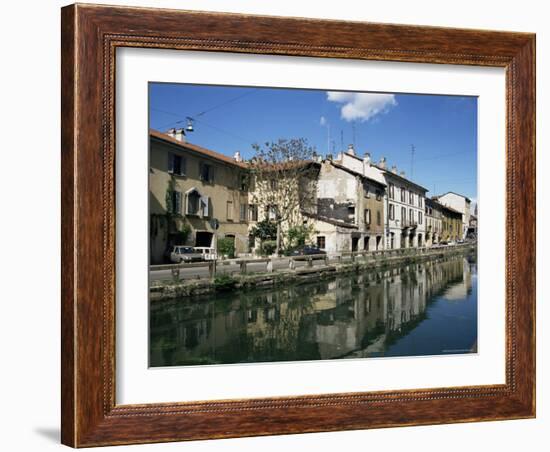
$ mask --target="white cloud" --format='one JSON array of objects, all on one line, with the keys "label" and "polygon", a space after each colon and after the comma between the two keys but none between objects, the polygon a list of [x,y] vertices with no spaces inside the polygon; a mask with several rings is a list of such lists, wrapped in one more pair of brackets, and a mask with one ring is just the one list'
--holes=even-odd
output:
[{"label": "white cloud", "polygon": [[325,117],[323,116],[321,116],[320,119],[320,124],[321,126],[325,126],[327,123],[327,121]]},{"label": "white cloud", "polygon": [[366,93],[338,92],[329,91],[327,94],[327,99],[332,102],[343,104],[341,107],[341,118],[347,121],[352,121],[356,120],[364,122],[379,114],[387,112],[391,108],[398,105],[394,94]]}]

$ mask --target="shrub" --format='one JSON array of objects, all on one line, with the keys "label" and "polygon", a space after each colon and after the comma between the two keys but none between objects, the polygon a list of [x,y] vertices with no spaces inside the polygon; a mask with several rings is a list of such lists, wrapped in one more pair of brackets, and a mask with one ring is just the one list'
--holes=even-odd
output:
[{"label": "shrub", "polygon": [[233,277],[231,275],[227,275],[223,274],[225,275],[216,276],[214,280],[214,284],[216,291],[226,291],[234,289],[238,281]]},{"label": "shrub", "polygon": [[234,258],[235,254],[235,247],[234,240],[230,238],[221,238],[219,239],[218,240],[218,252],[222,255],[227,256],[230,258]]},{"label": "shrub", "polygon": [[261,243],[261,254],[265,256],[267,256],[272,255],[275,251],[277,246],[276,241],[270,240],[268,240]]}]

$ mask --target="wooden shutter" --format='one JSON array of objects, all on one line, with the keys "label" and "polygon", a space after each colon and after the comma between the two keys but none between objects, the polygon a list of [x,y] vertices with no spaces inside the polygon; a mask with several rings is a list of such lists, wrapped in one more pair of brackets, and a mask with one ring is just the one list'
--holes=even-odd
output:
[{"label": "wooden shutter", "polygon": [[215,169],[213,165],[210,165],[209,170],[209,178],[208,182],[213,183],[214,183],[214,173]]},{"label": "wooden shutter", "polygon": [[181,192],[175,191],[174,193],[173,191],[175,198],[175,213],[180,214],[181,214],[182,210],[182,203]]},{"label": "wooden shutter", "polygon": [[209,215],[209,197],[207,196],[201,196],[200,200],[202,207],[202,216],[204,217],[208,217]]}]

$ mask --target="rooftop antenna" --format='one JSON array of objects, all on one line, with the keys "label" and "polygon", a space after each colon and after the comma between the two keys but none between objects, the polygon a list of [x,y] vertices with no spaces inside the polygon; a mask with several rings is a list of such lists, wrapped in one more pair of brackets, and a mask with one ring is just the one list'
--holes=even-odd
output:
[{"label": "rooftop antenna", "polygon": [[340,133],[341,148],[343,151],[344,147],[344,136],[343,131],[341,128]]},{"label": "rooftop antenna", "polygon": [[330,145],[331,141],[330,132],[330,124],[327,120],[326,124],[327,128],[327,153],[330,153]]},{"label": "rooftop antenna", "polygon": [[414,172],[414,155],[416,150],[414,144],[411,144],[411,179],[413,178]]},{"label": "rooftop antenna", "polygon": [[356,132],[355,121],[353,121],[352,124],[352,135],[354,148],[356,148]]}]

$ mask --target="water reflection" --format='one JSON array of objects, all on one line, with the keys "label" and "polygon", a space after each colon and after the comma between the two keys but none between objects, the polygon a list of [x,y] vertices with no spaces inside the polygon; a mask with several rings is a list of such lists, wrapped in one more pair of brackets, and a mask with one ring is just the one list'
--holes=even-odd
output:
[{"label": "water reflection", "polygon": [[477,337],[477,283],[475,257],[460,257],[444,260],[408,265],[388,270],[347,276],[311,284],[291,286],[275,290],[225,294],[198,299],[154,303],[151,308],[150,366],[160,366],[308,360],[386,356],[405,356],[459,353],[470,353]]}]

